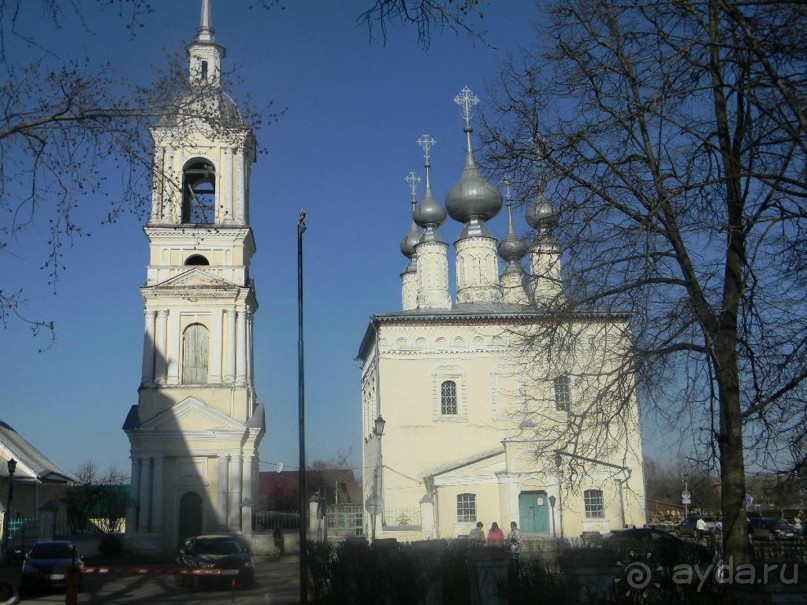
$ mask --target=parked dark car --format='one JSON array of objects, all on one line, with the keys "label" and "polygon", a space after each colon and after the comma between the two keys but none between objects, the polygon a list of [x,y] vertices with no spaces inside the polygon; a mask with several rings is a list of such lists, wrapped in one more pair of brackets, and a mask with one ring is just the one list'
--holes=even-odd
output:
[{"label": "parked dark car", "polygon": [[633,528],[613,531],[604,538],[603,547],[616,551],[619,555],[625,555],[631,551],[651,554],[654,563],[669,567],[684,563],[693,564],[707,564],[711,561],[712,555],[708,548],[704,545],[683,540],[667,532],[651,528]]},{"label": "parked dark car", "polygon": [[682,536],[698,537],[697,524],[698,520],[702,518],[704,522],[705,526],[703,533],[707,534],[716,531],[717,526],[717,522],[715,518],[711,516],[688,515],[678,526],[677,529],[678,536]]},{"label": "parked dark car", "polygon": [[793,526],[780,519],[774,518],[769,518],[755,517],[748,520],[748,527],[749,537],[753,540],[793,540],[799,537],[798,533]]},{"label": "parked dark car", "polygon": [[40,541],[35,543],[31,550],[25,556],[21,572],[20,587],[20,592],[24,594],[47,589],[65,589],[67,585],[67,567],[75,563],[79,568],[79,590],[82,585],[82,578],[81,571],[84,565],[73,543],[69,541]]},{"label": "parked dark car", "polygon": [[181,583],[189,583],[195,586],[204,583],[225,583],[229,586],[234,579],[237,586],[247,588],[252,585],[254,577],[254,569],[250,554],[246,546],[233,536],[225,535],[207,535],[188,538],[180,549],[176,562],[179,567],[197,570],[219,570],[218,575],[201,575],[177,576]]}]

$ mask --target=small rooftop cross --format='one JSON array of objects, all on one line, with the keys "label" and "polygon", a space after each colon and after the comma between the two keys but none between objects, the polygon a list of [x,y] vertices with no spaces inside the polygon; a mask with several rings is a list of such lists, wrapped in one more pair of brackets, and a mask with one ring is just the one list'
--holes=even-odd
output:
[{"label": "small rooftop cross", "polygon": [[430,137],[429,133],[424,133],[417,141],[418,145],[419,145],[423,148],[424,156],[425,160],[428,165],[430,156],[430,149],[438,142]]},{"label": "small rooftop cross", "polygon": [[512,191],[511,189],[512,183],[508,175],[505,175],[502,181],[502,183],[505,189],[505,197],[507,206],[510,207],[512,204]]},{"label": "small rooftop cross", "polygon": [[466,126],[470,126],[471,112],[473,106],[479,103],[480,99],[472,92],[468,86],[465,86],[454,99],[454,102],[462,108],[463,117],[466,123]]},{"label": "small rooftop cross", "polygon": [[413,206],[416,202],[416,190],[417,186],[421,181],[421,177],[417,176],[414,171],[410,171],[404,179],[409,183],[411,190],[412,202]]}]

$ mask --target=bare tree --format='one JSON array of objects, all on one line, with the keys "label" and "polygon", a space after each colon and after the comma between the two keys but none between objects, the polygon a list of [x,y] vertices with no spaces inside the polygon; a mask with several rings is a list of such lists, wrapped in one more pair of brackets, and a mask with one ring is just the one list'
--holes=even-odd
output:
[{"label": "bare tree", "polygon": [[104,533],[118,533],[125,515],[128,496],[128,476],[111,466],[106,472],[102,472],[95,462],[87,460],[72,472],[75,478],[68,486],[62,499],[66,507],[67,519],[72,533],[76,534],[91,531],[100,531]]},{"label": "bare tree", "polygon": [[805,205],[805,50],[802,39],[807,23],[807,8],[796,2],[665,1],[574,0],[544,3],[537,47],[525,50],[506,65],[493,92],[497,108],[486,119],[489,160],[516,178],[525,196],[546,195],[560,215],[558,234],[564,249],[565,293],[548,304],[558,318],[583,312],[630,313],[631,342],[614,373],[637,374],[643,401],[697,432],[700,456],[719,461],[726,555],[743,562],[748,557],[744,501],[746,456],[756,467],[796,467],[805,442],[807,355]]}]

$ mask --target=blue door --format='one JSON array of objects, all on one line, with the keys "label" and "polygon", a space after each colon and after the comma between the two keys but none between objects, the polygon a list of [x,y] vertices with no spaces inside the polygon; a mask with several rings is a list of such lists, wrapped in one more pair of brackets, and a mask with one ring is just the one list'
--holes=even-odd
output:
[{"label": "blue door", "polygon": [[549,534],[549,504],[547,494],[544,490],[536,491],[521,492],[519,495],[519,514],[521,530],[526,533],[536,533]]}]

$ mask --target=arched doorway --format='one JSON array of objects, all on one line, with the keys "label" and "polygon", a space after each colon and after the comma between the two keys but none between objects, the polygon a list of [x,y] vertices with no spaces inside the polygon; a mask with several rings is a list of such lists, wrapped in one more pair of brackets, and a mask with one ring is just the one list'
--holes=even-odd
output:
[{"label": "arched doorway", "polygon": [[536,491],[521,492],[519,495],[519,517],[521,525],[521,530],[526,533],[536,533],[549,534],[549,504],[547,494],[544,490]]},{"label": "arched doorway", "polygon": [[196,536],[202,534],[203,522],[203,516],[202,499],[196,492],[187,492],[180,498],[179,514],[178,537],[178,542],[180,545],[189,537]]}]

